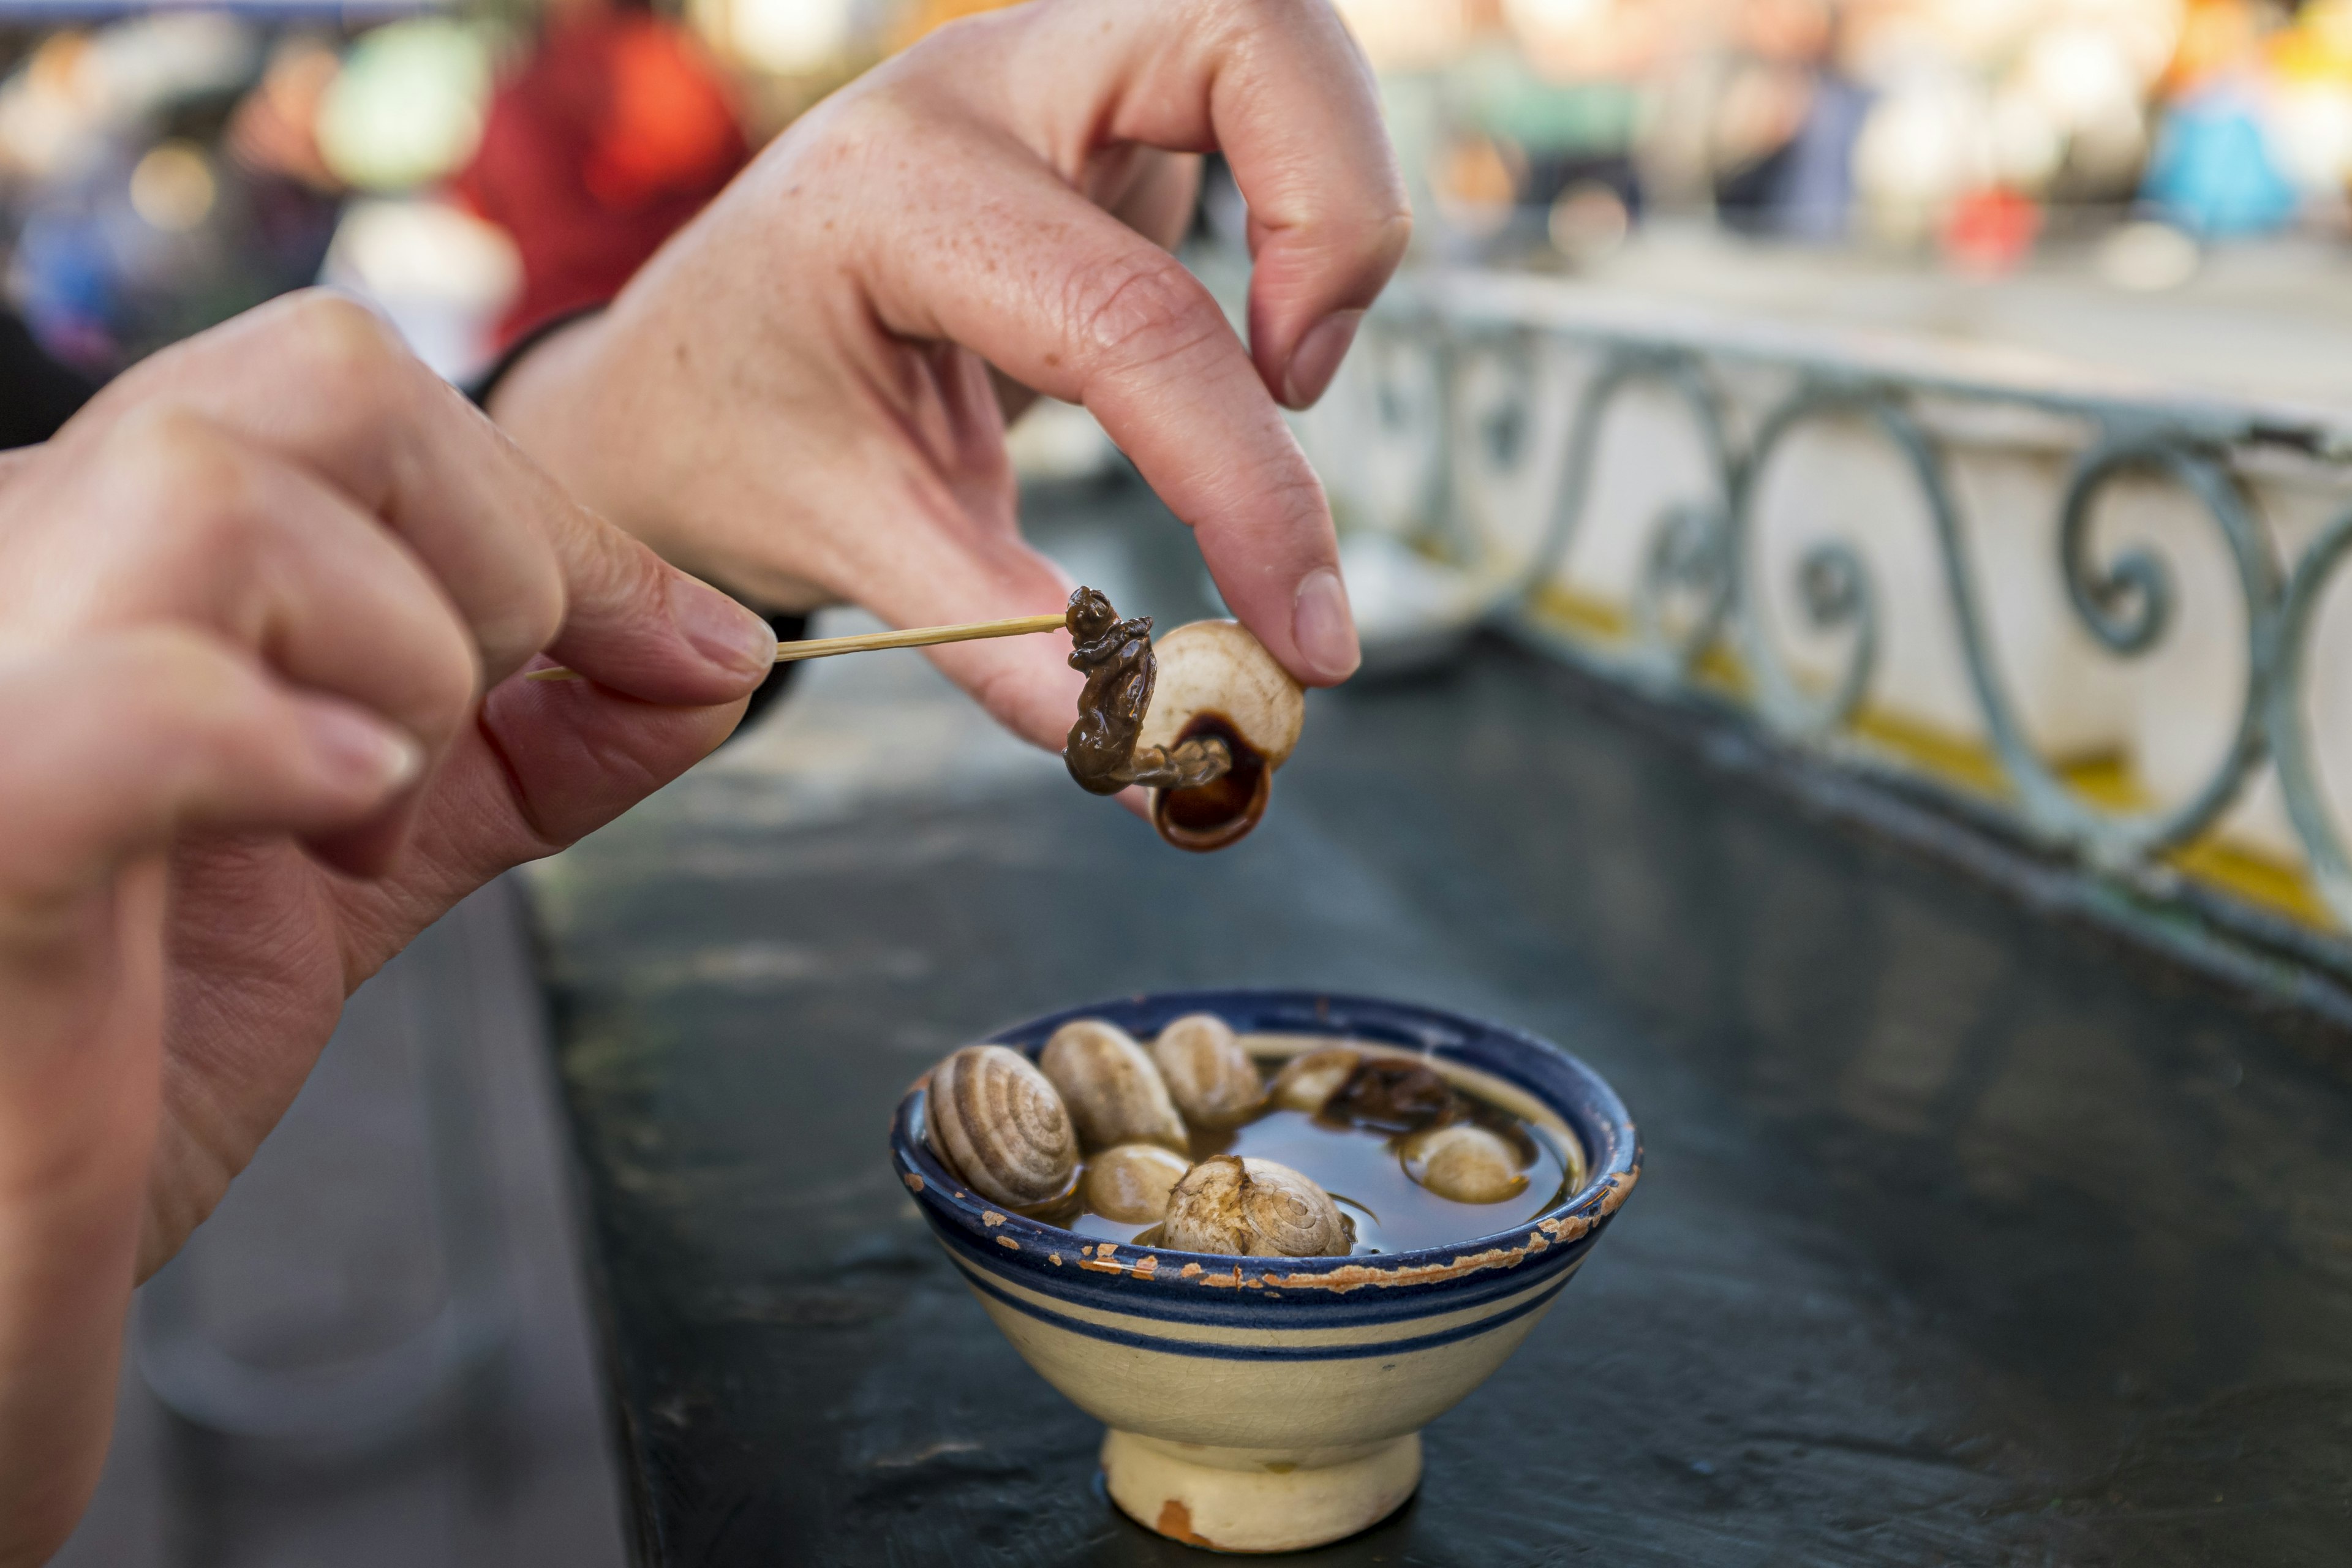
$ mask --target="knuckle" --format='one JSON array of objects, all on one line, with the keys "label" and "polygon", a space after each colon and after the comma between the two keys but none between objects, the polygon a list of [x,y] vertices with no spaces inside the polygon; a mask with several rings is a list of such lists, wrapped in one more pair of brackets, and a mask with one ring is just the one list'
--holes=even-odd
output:
[{"label": "knuckle", "polygon": [[139,720],[154,734],[193,746],[252,719],[258,689],[251,670],[241,659],[215,640],[184,626],[152,625],[128,633],[121,642],[121,657],[127,668],[124,689],[135,692],[145,710]]},{"label": "knuckle", "polygon": [[1130,371],[1187,357],[1207,347],[1224,328],[1224,320],[1199,283],[1174,258],[1161,252],[1138,250],[1081,274],[1076,283],[1071,312],[1083,353],[1115,368]]},{"label": "knuckle", "polygon": [[196,415],[169,405],[134,409],[110,432],[110,468],[131,486],[130,504],[113,513],[116,524],[147,534],[158,541],[159,553],[180,559],[195,551],[210,556],[240,550],[252,540],[257,512],[257,475],[249,456],[231,437]]},{"label": "knuckle", "polygon": [[1339,28],[1339,16],[1330,0],[1208,0],[1201,26],[1229,47],[1244,45],[1261,34],[1293,30],[1304,25],[1319,25]]},{"label": "knuckle", "polygon": [[482,661],[472,641],[453,629],[451,635],[436,639],[436,646],[429,658],[421,667],[419,717],[423,725],[436,732],[454,729],[476,697],[482,680]]},{"label": "knuckle", "polygon": [[534,548],[527,557],[510,562],[496,592],[478,598],[470,610],[474,643],[488,656],[501,661],[538,652],[553,640],[562,626],[572,594],[595,597],[600,588],[593,576],[583,576],[567,586],[564,572],[550,552]]},{"label": "knuckle", "polygon": [[274,327],[274,349],[281,356],[286,374],[307,390],[346,404],[356,399],[380,399],[399,391],[406,379],[400,374],[408,357],[391,327],[373,311],[352,300],[320,289],[292,296],[281,305]]}]

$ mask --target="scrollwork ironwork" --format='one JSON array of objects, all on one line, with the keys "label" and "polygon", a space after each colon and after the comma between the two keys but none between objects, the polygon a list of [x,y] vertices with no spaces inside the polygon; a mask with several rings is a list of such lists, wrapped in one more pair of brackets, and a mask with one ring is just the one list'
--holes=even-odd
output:
[{"label": "scrollwork ironwork", "polygon": [[[2290,819],[2328,907],[2352,928],[2352,861],[2329,813],[2304,710],[2316,602],[2352,550],[2352,510],[2323,531],[2283,582],[2273,543],[2233,467],[2232,440],[2260,440],[2262,426],[2211,416],[2168,423],[2161,408],[1881,374],[1839,374],[1834,365],[1747,353],[1770,370],[1796,372],[1796,386],[1768,409],[1742,441],[1706,344],[1592,330],[1448,321],[1441,310],[1402,324],[1423,342],[1503,349],[1507,387],[1527,407],[1485,409],[1478,461],[1504,475],[1543,446],[1528,427],[1543,338],[1598,354],[1599,363],[1575,395],[1560,470],[1524,564],[1469,563],[1502,583],[1497,613],[1534,616],[1589,519],[1609,413],[1634,387],[1662,389],[1687,413],[1703,449],[1705,497],[1669,503],[1648,519],[1631,599],[1631,647],[1580,655],[1646,681],[1693,682],[1711,648],[1734,657],[1759,719],[1798,744],[1844,744],[1877,673],[1889,604],[1855,539],[1816,540],[1795,561],[1794,607],[1811,628],[1843,635],[1841,663],[1826,683],[1800,678],[1769,626],[1756,516],[1761,475],[1790,435],[1822,421],[1855,419],[1889,444],[1917,487],[1973,705],[2018,819],[2030,834],[2110,872],[2134,874],[2215,826],[2267,757],[2275,763]],[[2137,809],[2093,803],[2038,751],[2001,673],[1943,449],[1914,405],[1924,394],[2089,417],[2098,435],[2072,462],[2056,517],[2057,566],[2075,620],[2095,646],[2118,659],[2141,660],[2167,643],[2180,614],[2173,566],[2147,544],[2100,553],[2092,524],[2100,497],[2125,475],[2154,475],[2191,496],[2227,549],[2248,639],[2247,672],[2223,752],[2184,800]],[[1470,355],[1435,348],[1441,405],[1452,428],[1457,377]]]}]

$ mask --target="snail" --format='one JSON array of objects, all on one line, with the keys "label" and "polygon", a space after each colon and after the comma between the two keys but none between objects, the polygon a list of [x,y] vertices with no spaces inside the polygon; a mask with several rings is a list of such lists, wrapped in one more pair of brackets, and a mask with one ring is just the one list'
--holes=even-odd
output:
[{"label": "snail", "polygon": [[927,1104],[927,1134],[934,1152],[982,1196],[1011,1205],[1032,1205],[1057,1197],[1070,1188],[1077,1160],[1077,1139],[1066,1108],[1051,1083],[1023,1055],[1003,1046],[964,1047],[932,1070]]},{"label": "snail", "polygon": [[1063,756],[1072,778],[1090,793],[1110,795],[1134,784],[1152,789],[1152,821],[1166,842],[1202,852],[1227,847],[1247,834],[1265,813],[1273,774],[1295,749],[1304,717],[1304,690],[1246,629],[1234,621],[1202,621],[1178,628],[1153,645],[1150,616],[1122,618],[1100,591],[1082,586],[1070,595],[1064,620],[1074,645],[1068,662],[1087,678]]},{"label": "snail", "polygon": [[1287,1166],[1267,1160],[1219,1154],[1193,1167],[1175,1186],[1158,1245],[1179,1250],[1243,1256],[1321,1257],[1348,1255],[1354,1244],[1354,1227],[1326,1192],[1312,1180]]},{"label": "snail", "polygon": [[1189,1136],[1153,1060],[1131,1037],[1116,1026],[1098,1019],[1079,1019],[1065,1024],[1052,1035],[1040,1057],[1038,1066],[1067,1108],[1082,1145],[1089,1151],[1136,1142],[1160,1142],[1181,1152],[1189,1149]]},{"label": "snail", "polygon": [[1220,742],[1230,758],[1230,766],[1205,781],[1154,785],[1151,819],[1166,842],[1199,853],[1226,847],[1252,831],[1265,811],[1274,774],[1297,744],[1305,712],[1303,689],[1252,634],[1234,620],[1192,622],[1168,634],[1156,645],[1157,684],[1138,734],[1138,756],[1158,749],[1175,756],[1198,741]]},{"label": "snail", "polygon": [[1172,1191],[1190,1168],[1187,1159],[1159,1143],[1130,1143],[1110,1148],[1088,1160],[1083,1175],[1084,1201],[1089,1210],[1119,1223],[1148,1225],[1162,1220],[1169,1211]]},{"label": "snail", "polygon": [[1188,1122],[1210,1128],[1230,1127],[1253,1116],[1265,1103],[1265,1089],[1262,1076],[1230,1026],[1216,1016],[1203,1013],[1185,1016],[1165,1026],[1154,1040],[1150,1052],[1176,1105]]},{"label": "snail", "polygon": [[1347,1047],[1326,1047],[1296,1057],[1283,1066],[1275,1078],[1270,1092],[1273,1102],[1279,1108],[1314,1114],[1321,1111],[1328,1101],[1351,1077],[1361,1060],[1361,1053]]},{"label": "snail", "polygon": [[1417,1184],[1440,1196],[1467,1205],[1501,1202],[1522,1192],[1528,1183],[1516,1152],[1506,1140],[1487,1129],[1469,1123],[1455,1123],[1429,1129],[1406,1139],[1400,1152],[1405,1171]]}]

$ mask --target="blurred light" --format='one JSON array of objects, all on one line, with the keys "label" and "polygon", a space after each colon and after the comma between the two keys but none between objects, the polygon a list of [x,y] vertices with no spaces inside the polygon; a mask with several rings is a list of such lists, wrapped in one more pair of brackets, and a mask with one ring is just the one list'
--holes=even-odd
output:
[{"label": "blurred light", "polygon": [[2137,105],[2140,88],[2117,42],[2105,32],[2082,25],[2062,25],[2039,32],[2030,47],[2020,72],[2024,85],[2064,128],[2071,130],[2101,119],[2116,104]]},{"label": "blurred light", "polygon": [[2025,190],[2042,190],[2062,168],[2066,150],[2066,137],[2042,103],[2029,94],[2014,91],[2004,94],[1994,103],[1990,124],[1992,158],[1995,174],[2003,184]]},{"label": "blurred light", "polygon": [[1630,213],[1617,190],[1599,181],[1583,181],[1570,185],[1551,205],[1547,230],[1555,247],[1571,262],[1587,266],[1605,258],[1623,246],[1631,226]]},{"label": "blurred light", "polygon": [[128,198],[135,213],[151,226],[166,233],[184,233],[199,226],[213,211],[217,194],[216,181],[203,150],[185,141],[167,141],[152,148],[139,160],[131,175]]},{"label": "blurred light", "polygon": [[2156,292],[2172,289],[2190,280],[2200,267],[2200,251],[2195,240],[2179,229],[2158,221],[2130,223],[2109,235],[2099,247],[2095,268],[2104,280],[2116,288],[2136,292]]},{"label": "blurred light", "polygon": [[1576,41],[1580,35],[1588,34],[1612,9],[1612,0],[1503,0],[1502,13],[1508,26],[1531,50],[1540,52],[1552,44]]},{"label": "blurred light", "polygon": [[1498,232],[1508,223],[1516,199],[1517,174],[1502,146],[1486,137],[1468,136],[1455,139],[1436,154],[1431,178],[1441,216],[1454,228],[1472,237],[1484,237]]},{"label": "blurred light", "polygon": [[809,74],[827,68],[845,56],[852,40],[854,16],[851,0],[723,0],[712,9],[721,13],[725,48],[752,67],[783,75]]},{"label": "blurred light", "polygon": [[1927,85],[1885,97],[1872,110],[1853,152],[1853,168],[1857,188],[1866,200],[1872,224],[1883,238],[1900,243],[1922,238],[1947,205],[1963,191],[1986,185],[1991,175],[1990,128],[1982,98],[1966,84],[1955,81]]},{"label": "blurred light", "polygon": [[1430,69],[1448,62],[1460,51],[1469,33],[1462,0],[1336,0],[1338,10],[1376,71]]},{"label": "blurred light", "polygon": [[1041,397],[1007,432],[1006,448],[1016,473],[1024,479],[1071,481],[1095,477],[1117,466],[1118,449],[1092,416],[1083,407]]},{"label": "blurred light", "polygon": [[418,356],[442,374],[456,379],[478,370],[488,356],[493,326],[520,291],[523,279],[520,256],[506,231],[437,200],[374,200],[352,202],[338,225],[320,277],[322,283],[349,291],[376,307],[397,326]]},{"label": "blurred light", "polygon": [[2326,193],[2342,189],[2352,174],[2352,91],[2331,82],[2286,87],[2266,108],[2264,136],[2287,177],[2308,191]]},{"label": "blurred light", "polygon": [[320,98],[315,135],[322,161],[336,176],[360,190],[395,191],[415,187],[455,173],[471,156],[480,138],[492,79],[487,49],[474,32],[441,19],[394,23],[363,36],[352,48],[343,68]]},{"label": "blurred light", "polygon": [[1942,237],[1947,256],[1960,269],[1987,277],[2014,271],[2030,254],[2042,226],[2042,214],[2039,205],[2019,194],[1996,186],[1969,193],[1955,203]]}]

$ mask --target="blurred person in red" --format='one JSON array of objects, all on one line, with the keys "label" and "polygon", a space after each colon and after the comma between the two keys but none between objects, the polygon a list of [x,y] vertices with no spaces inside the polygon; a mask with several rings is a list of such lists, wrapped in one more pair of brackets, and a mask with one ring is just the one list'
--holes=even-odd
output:
[{"label": "blurred person in red", "polygon": [[525,284],[499,330],[502,344],[579,310],[606,302],[675,231],[695,216],[749,162],[749,143],[727,82],[688,34],[635,0],[552,0],[532,54],[493,98],[481,144],[455,187],[478,214],[509,231],[521,254]]}]

